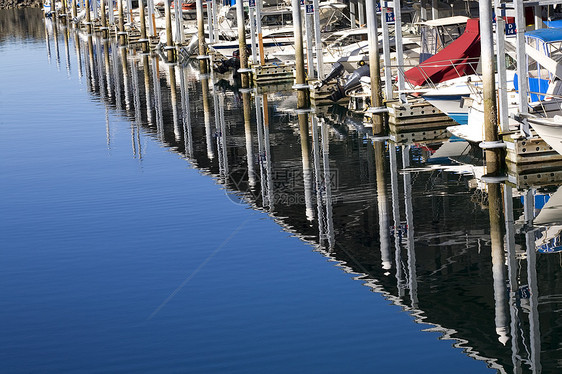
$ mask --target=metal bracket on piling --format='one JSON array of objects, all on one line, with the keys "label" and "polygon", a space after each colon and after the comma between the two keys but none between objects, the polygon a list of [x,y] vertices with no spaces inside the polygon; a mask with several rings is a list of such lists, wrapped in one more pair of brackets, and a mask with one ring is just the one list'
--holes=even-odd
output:
[{"label": "metal bracket on piling", "polygon": [[508,180],[508,177],[505,175],[496,176],[482,175],[480,179],[484,182],[487,183],[492,183],[492,184],[496,183],[500,183],[504,182]]},{"label": "metal bracket on piling", "polygon": [[300,109],[295,109],[294,113],[299,114],[313,113],[315,112],[314,108],[302,108]]},{"label": "metal bracket on piling", "polygon": [[307,84],[296,84],[292,86],[292,90],[293,89],[297,90],[310,89],[311,86]]},{"label": "metal bracket on piling", "polygon": [[251,68],[244,68],[236,70],[240,73],[249,73],[253,71]]},{"label": "metal bracket on piling", "polygon": [[374,142],[380,142],[390,140],[390,137],[385,135],[386,136],[374,136],[372,135],[368,137]]},{"label": "metal bracket on piling", "polygon": [[124,36],[128,35],[128,33],[124,31],[120,31],[122,32],[117,32],[117,35],[126,35]]},{"label": "metal bracket on piling", "polygon": [[199,55],[195,57],[197,58],[195,59],[200,60],[209,59],[212,57],[208,55]]},{"label": "metal bracket on piling", "polygon": [[371,107],[364,112],[366,113],[374,114],[381,113],[388,113],[388,111],[389,111],[387,107]]},{"label": "metal bracket on piling", "polygon": [[483,149],[497,149],[506,148],[506,144],[502,141],[482,141],[484,142],[480,142],[479,147]]},{"label": "metal bracket on piling", "polygon": [[240,87],[239,92],[244,93],[249,93],[253,91],[253,89],[251,88],[241,88]]}]

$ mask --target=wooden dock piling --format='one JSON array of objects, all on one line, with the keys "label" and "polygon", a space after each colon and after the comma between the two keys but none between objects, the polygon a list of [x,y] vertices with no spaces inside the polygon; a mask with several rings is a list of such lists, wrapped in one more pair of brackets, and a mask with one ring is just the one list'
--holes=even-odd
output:
[{"label": "wooden dock piling", "polygon": [[125,32],[124,21],[123,0],[118,0],[118,28],[119,44],[122,46],[126,44],[126,37],[127,33]]},{"label": "wooden dock piling", "polygon": [[196,0],[196,11],[198,34],[198,50],[199,56],[198,56],[200,68],[200,72],[203,74],[207,74],[208,70],[208,65],[206,56],[205,45],[204,22],[203,7],[202,0]]},{"label": "wooden dock piling", "polygon": [[303,39],[303,31],[300,6],[299,0],[292,0],[292,10],[294,31],[295,47],[295,58],[296,64],[295,68],[296,72],[296,84],[294,87],[297,91],[297,108],[301,109],[310,107],[310,96],[309,87],[306,83],[305,77]]},{"label": "wooden dock piling", "polygon": [[236,5],[237,25],[238,31],[239,51],[240,67],[239,71],[241,74],[241,84],[242,88],[249,88],[248,65],[248,58],[246,48],[245,30],[245,26],[244,5],[242,0],[237,0]]},{"label": "wooden dock piling", "polygon": [[176,55],[175,54],[175,47],[173,44],[172,31],[171,8],[171,0],[165,0],[165,11],[166,33],[166,45],[165,49],[168,62],[172,63],[175,62]]},{"label": "wooden dock piling", "polygon": [[100,3],[100,11],[102,38],[107,38],[109,34],[108,30],[109,30],[107,23],[106,14],[106,4],[105,0],[101,0]]},{"label": "wooden dock piling", "polygon": [[139,40],[138,40],[142,45],[142,53],[146,53],[150,52],[150,47],[149,40],[147,36],[146,24],[145,11],[145,0],[139,0],[139,12],[141,31],[141,36]]},{"label": "wooden dock piling", "polygon": [[90,8],[90,0],[85,0],[85,8],[86,15],[85,13],[87,33],[90,34],[92,33],[91,11]]}]

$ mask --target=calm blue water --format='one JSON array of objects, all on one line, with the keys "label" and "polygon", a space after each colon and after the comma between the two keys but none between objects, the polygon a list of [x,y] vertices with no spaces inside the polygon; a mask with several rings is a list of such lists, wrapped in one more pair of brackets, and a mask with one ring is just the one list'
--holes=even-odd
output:
[{"label": "calm blue water", "polygon": [[[1,174],[0,227],[0,371],[4,373],[123,372],[254,373],[473,373],[496,372],[487,366],[495,360],[494,353],[508,348],[470,349],[470,356],[439,331],[423,331],[443,322],[452,330],[472,331],[499,345],[493,331],[494,311],[475,317],[475,309],[457,304],[458,311],[436,308],[432,324],[418,323],[387,291],[380,293],[364,285],[370,279],[344,271],[310,243],[285,230],[272,216],[234,201],[210,173],[216,166],[216,160],[202,161],[206,148],[199,82],[194,79],[190,88],[195,147],[200,159],[189,161],[173,147],[165,147],[154,133],[133,120],[132,114],[109,105],[88,90],[85,76],[79,79],[74,38],[70,37],[69,66],[67,70],[64,42],[59,30],[60,61],[58,65],[51,31],[50,62],[43,33],[15,32],[0,39],[0,167]],[[239,104],[226,95],[227,121],[232,121],[230,133],[244,133]],[[361,246],[357,225],[336,226],[339,241],[354,240]],[[420,264],[420,290],[440,288],[433,272],[425,272]],[[292,145],[274,143],[277,160],[299,151],[298,136]],[[244,154],[244,145],[234,141],[228,145],[233,163]],[[293,222],[293,233],[301,222],[304,230],[298,236],[309,235],[302,208]],[[418,251],[433,251],[432,239],[419,238]],[[436,302],[420,297],[419,303],[431,314]],[[486,311],[492,286],[488,283],[486,303],[472,297]],[[463,204],[468,197],[462,191],[453,204]],[[342,186],[349,169],[340,166]],[[467,271],[468,277],[478,284],[478,273]],[[417,228],[421,234],[429,221],[420,221]],[[381,274],[382,290],[392,288]],[[164,113],[165,125],[171,127],[170,113]],[[455,322],[438,319],[443,311]],[[433,292],[433,297],[448,299],[452,296]],[[342,248],[355,251],[348,241]],[[359,205],[366,205],[355,190]],[[209,168],[195,168],[207,161]],[[381,256],[377,246],[369,250]],[[456,235],[447,233],[443,242]],[[367,199],[374,200],[366,188]]]}]

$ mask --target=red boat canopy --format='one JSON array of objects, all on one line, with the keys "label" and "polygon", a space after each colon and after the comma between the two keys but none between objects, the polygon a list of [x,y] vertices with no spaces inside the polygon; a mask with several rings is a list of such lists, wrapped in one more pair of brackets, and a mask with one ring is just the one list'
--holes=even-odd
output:
[{"label": "red boat canopy", "polygon": [[410,82],[414,86],[420,86],[431,81],[434,84],[451,79],[474,73],[478,64],[481,52],[480,44],[479,19],[468,19],[467,25],[463,34],[445,48],[416,67],[412,68],[405,72],[406,81]]}]

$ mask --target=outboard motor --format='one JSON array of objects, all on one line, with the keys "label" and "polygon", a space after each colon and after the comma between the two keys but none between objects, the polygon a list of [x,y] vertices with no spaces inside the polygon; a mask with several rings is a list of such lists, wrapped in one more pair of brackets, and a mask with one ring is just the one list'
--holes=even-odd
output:
[{"label": "outboard motor", "polygon": [[343,87],[346,96],[348,92],[357,88],[361,85],[360,81],[362,77],[366,76],[370,78],[370,68],[368,64],[364,64],[353,72],[348,78],[346,82]]},{"label": "outboard motor", "polygon": [[357,69],[347,78],[346,83],[342,86],[338,84],[336,90],[330,95],[330,99],[335,102],[347,96],[350,91],[356,89],[361,85],[360,81],[362,77],[366,76],[370,76],[370,68],[368,64],[364,64]]},{"label": "outboard motor", "polygon": [[332,80],[336,79],[342,75],[343,75],[344,71],[344,67],[341,63],[337,62],[332,65],[332,69],[331,71],[321,83],[320,86],[321,87]]},{"label": "outboard motor", "polygon": [[[240,54],[239,49],[238,49],[233,52],[233,57],[223,61],[215,63],[214,67],[217,72],[223,74],[221,73],[226,73],[229,69],[233,69],[236,75],[238,69],[240,68]],[[247,53],[247,57],[249,55],[250,51],[248,45],[246,48]]]},{"label": "outboard motor", "polygon": [[215,62],[214,66],[214,70],[219,73],[223,74],[227,72],[231,69],[235,70],[235,71],[240,67],[240,63],[239,58],[235,57],[228,58],[230,59]]}]

